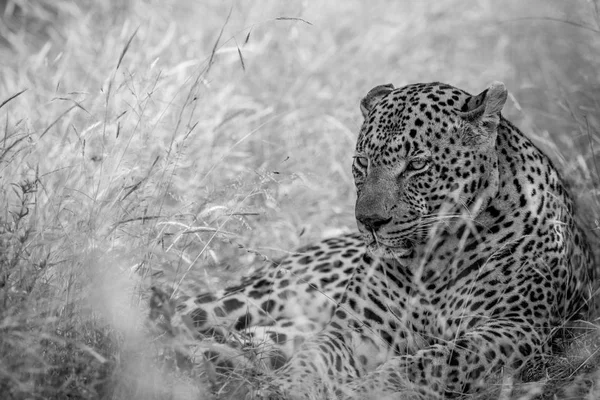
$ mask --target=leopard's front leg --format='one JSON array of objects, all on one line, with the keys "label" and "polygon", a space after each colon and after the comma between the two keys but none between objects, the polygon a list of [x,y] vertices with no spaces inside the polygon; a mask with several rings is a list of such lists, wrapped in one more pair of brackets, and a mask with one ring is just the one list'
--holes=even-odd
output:
[{"label": "leopard's front leg", "polygon": [[380,394],[403,393],[419,394],[421,398],[434,399],[451,398],[472,392],[482,386],[485,378],[505,368],[515,372],[542,349],[542,341],[539,335],[526,320],[517,317],[493,319],[446,344],[439,344],[417,351],[414,355],[398,356],[392,358],[355,384],[353,390],[355,398],[376,398]]}]

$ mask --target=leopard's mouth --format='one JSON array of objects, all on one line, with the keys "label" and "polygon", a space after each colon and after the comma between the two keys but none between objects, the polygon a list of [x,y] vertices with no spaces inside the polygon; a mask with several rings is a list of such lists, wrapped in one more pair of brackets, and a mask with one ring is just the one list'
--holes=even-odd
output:
[{"label": "leopard's mouth", "polygon": [[413,252],[413,244],[409,240],[403,239],[393,244],[388,244],[384,241],[373,236],[371,241],[367,241],[367,250],[372,254],[377,257],[382,258],[403,258],[410,257]]}]

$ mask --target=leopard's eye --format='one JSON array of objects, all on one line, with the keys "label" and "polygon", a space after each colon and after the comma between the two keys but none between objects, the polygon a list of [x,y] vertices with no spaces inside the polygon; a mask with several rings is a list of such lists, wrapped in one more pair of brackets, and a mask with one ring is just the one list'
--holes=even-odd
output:
[{"label": "leopard's eye", "polygon": [[408,169],[413,171],[417,171],[422,170],[427,167],[428,163],[428,161],[424,159],[419,159],[411,161],[408,165]]},{"label": "leopard's eye", "polygon": [[367,169],[368,167],[368,160],[366,157],[358,156],[354,156],[354,161],[356,166],[363,169]]}]

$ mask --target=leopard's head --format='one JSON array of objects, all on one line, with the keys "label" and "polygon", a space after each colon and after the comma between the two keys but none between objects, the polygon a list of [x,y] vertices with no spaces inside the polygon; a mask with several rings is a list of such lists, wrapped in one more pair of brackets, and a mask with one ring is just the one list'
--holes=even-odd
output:
[{"label": "leopard's head", "polygon": [[357,189],[356,216],[358,227],[371,253],[380,257],[405,258],[411,256],[416,246],[424,245],[436,229],[450,229],[455,221],[475,218],[498,192],[498,159],[495,146],[498,128],[502,119],[500,114],[507,97],[507,91],[503,83],[495,82],[475,97],[461,90],[442,83],[416,84],[397,89],[390,85],[378,86],[371,90],[361,102],[364,122],[360,131],[352,168]]}]

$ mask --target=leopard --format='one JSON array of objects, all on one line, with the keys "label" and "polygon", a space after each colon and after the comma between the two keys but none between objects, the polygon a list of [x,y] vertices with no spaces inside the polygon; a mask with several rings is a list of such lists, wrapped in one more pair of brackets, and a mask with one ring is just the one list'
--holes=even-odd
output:
[{"label": "leopard", "polygon": [[481,391],[494,376],[516,376],[528,365],[539,362],[551,352],[550,340],[565,322],[582,317],[592,303],[598,272],[587,236],[568,185],[547,155],[501,113],[509,96],[505,84],[494,81],[476,96],[443,82],[410,84],[396,89],[392,83],[373,87],[359,103],[363,119],[353,157],[352,171],[356,188],[355,216],[358,232],[328,238],[305,247],[279,261],[268,264],[219,293],[205,292],[178,300],[156,288],[151,298],[153,317],[166,321],[173,336],[186,330],[196,344],[211,337],[227,347],[230,342],[241,343],[240,349],[261,343],[272,350],[261,352],[268,377],[252,393],[253,398],[276,399],[458,398]]}]

